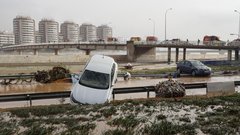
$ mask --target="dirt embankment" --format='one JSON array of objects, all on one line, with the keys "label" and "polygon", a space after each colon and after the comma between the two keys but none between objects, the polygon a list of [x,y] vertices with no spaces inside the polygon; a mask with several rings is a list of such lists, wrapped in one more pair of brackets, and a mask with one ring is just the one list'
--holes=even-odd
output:
[{"label": "dirt embankment", "polygon": [[68,104],[47,106],[42,106],[27,108],[20,108],[1,110],[0,115],[0,133],[5,134],[30,134],[34,133],[49,134],[81,134],[85,135],[90,134],[104,135],[123,134],[129,135],[132,134],[149,134],[153,135],[158,134],[186,134],[190,135],[199,134],[210,134],[214,135],[217,134],[221,135],[230,134],[239,134],[240,132],[239,126],[240,120],[240,97],[239,93],[234,95],[225,97],[203,98],[196,98],[188,99],[184,98],[178,99],[157,99],[116,101],[108,104],[96,105],[81,105],[73,106]]}]

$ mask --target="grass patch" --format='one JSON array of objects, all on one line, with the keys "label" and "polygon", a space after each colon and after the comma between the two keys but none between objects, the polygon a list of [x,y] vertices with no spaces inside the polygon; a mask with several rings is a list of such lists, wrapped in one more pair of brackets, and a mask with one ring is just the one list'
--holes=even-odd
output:
[{"label": "grass patch", "polygon": [[81,125],[79,125],[75,123],[73,126],[68,128],[68,130],[61,134],[66,135],[64,134],[71,135],[89,135],[90,131],[91,130],[95,129],[96,125],[92,123],[88,123]]},{"label": "grass patch", "polygon": [[35,124],[34,124],[27,130],[22,133],[22,134],[27,135],[37,135],[35,134],[42,135],[51,134],[51,132],[55,129],[52,127],[47,127],[47,128],[42,126],[38,123],[37,123]]},{"label": "grass patch", "polygon": [[165,115],[161,114],[160,114],[156,116],[157,120],[163,120],[167,118]]},{"label": "grass patch", "polygon": [[107,131],[102,134],[104,135],[133,135],[134,134],[133,131],[129,131],[122,129],[116,128],[118,129],[112,130],[107,130]]},{"label": "grass patch", "polygon": [[190,123],[191,122],[190,118],[187,117],[183,117],[178,119],[183,122]]},{"label": "grass patch", "polygon": [[194,105],[202,107],[204,107],[212,105],[230,105],[228,104],[236,105],[240,105],[240,94],[238,93],[228,96],[210,97],[212,98],[203,98],[187,99],[183,99],[182,102],[184,105]]},{"label": "grass patch", "polygon": [[69,105],[51,105],[49,106],[36,106],[28,108],[25,107],[25,108],[10,109],[7,111],[11,112],[12,115],[16,115],[18,117],[22,118],[26,118],[30,116],[30,114],[41,117],[42,116],[55,115],[59,114],[63,114],[67,112],[69,110],[73,109],[73,106]]},{"label": "grass patch", "polygon": [[24,127],[28,127],[28,130],[22,134],[32,134],[36,133],[43,134],[50,134],[54,129],[50,127],[45,127],[40,125],[58,125],[62,124],[66,125],[67,130],[63,132],[65,133],[62,134],[76,134],[87,135],[92,128],[93,130],[96,126],[96,125],[91,123],[81,124],[79,123],[86,121],[84,118],[84,121],[80,121],[82,120],[81,116],[80,118],[57,118],[49,117],[51,118],[43,119],[23,119],[21,123],[19,124],[22,125]]},{"label": "grass patch", "polygon": [[117,110],[116,111],[115,107],[111,106],[113,107],[111,107],[107,109],[100,110],[100,111],[103,115],[106,119],[107,118],[115,114],[116,114]]},{"label": "grass patch", "polygon": [[[235,134],[238,130],[239,132],[240,114],[240,107],[238,106],[225,106],[227,107],[223,107],[221,110],[219,109],[214,110],[214,112],[210,112],[203,114],[199,116],[198,122],[201,128],[201,129],[204,133],[217,134],[221,135],[230,134]],[[208,119],[203,119],[203,118],[207,118]]]},{"label": "grass patch", "polygon": [[14,122],[6,122],[0,121],[0,134],[3,135],[11,135],[15,133],[16,131],[16,123]]},{"label": "grass patch", "polygon": [[170,122],[163,120],[165,121],[163,121],[156,123],[152,123],[152,125],[147,125],[144,130],[144,133],[146,133],[150,135],[173,135],[178,133],[179,132],[179,128],[175,125]]},{"label": "grass patch", "polygon": [[24,108],[26,109],[12,109],[8,110],[10,111],[12,115],[16,115],[17,117],[24,118],[28,118],[30,116],[29,111],[30,113],[30,109],[28,108]]},{"label": "grass patch", "polygon": [[220,71],[224,71],[228,70],[229,71],[233,71],[240,70],[240,66],[238,65],[229,65],[231,66],[227,65],[223,65],[219,66],[208,66],[212,68],[212,71],[216,71],[214,72]]},{"label": "grass patch", "polygon": [[183,134],[192,135],[196,134],[195,127],[196,129],[196,125],[192,124],[188,124],[178,125],[172,123],[165,120],[164,120],[160,122],[155,122],[150,125],[146,125],[144,129],[144,133],[151,135],[174,135],[179,133]]},{"label": "grass patch", "polygon": [[140,121],[138,118],[137,120],[135,116],[131,114],[131,115],[124,117],[126,118],[119,117],[121,118],[117,118],[113,120],[108,124],[111,124],[109,125],[120,126],[124,128],[128,131],[131,129],[132,129],[137,126],[140,122]]}]

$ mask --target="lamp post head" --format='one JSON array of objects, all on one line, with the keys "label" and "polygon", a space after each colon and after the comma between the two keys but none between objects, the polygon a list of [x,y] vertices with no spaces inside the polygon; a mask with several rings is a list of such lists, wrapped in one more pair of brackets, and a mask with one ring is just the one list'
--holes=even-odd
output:
[{"label": "lamp post head", "polygon": [[234,12],[238,13],[239,15],[240,13],[238,10],[234,10]]}]

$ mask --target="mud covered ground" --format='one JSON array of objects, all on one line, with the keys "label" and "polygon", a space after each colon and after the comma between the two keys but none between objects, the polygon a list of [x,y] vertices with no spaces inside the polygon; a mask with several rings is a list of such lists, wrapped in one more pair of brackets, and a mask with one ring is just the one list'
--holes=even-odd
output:
[{"label": "mud covered ground", "polygon": [[37,133],[38,135],[49,134],[79,134],[88,135],[86,134],[121,135],[143,134],[158,135],[185,134],[189,135],[198,134],[210,134],[215,135],[240,134],[240,94],[235,94],[230,96],[209,98],[204,98],[194,97],[190,99],[186,98],[176,99],[144,99],[134,100],[114,101],[114,102],[101,105],[75,105],[75,106],[68,104],[45,106],[40,106],[24,108],[2,109],[0,113],[0,133],[5,135],[20,134],[25,134],[32,135]]}]

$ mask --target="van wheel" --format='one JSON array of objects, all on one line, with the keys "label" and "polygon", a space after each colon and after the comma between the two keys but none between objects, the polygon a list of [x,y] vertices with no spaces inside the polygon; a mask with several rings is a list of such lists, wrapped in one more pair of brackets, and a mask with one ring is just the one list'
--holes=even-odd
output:
[{"label": "van wheel", "polygon": [[195,78],[196,74],[196,71],[192,71],[191,75],[192,73],[192,77],[193,75]]}]

